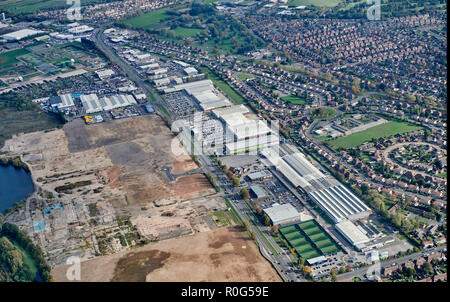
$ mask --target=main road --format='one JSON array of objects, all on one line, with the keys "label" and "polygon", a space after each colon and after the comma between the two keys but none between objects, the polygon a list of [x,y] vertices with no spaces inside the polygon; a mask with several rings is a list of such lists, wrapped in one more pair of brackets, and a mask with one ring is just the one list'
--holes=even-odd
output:
[{"label": "main road", "polygon": [[[299,281],[304,280],[299,273],[294,267],[291,257],[288,252],[280,248],[270,235],[268,227],[263,226],[248,207],[245,202],[241,201],[236,188],[232,188],[229,181],[224,177],[223,173],[211,160],[207,155],[203,155],[201,149],[194,143],[195,150],[194,154],[199,154],[197,157],[201,165],[200,169],[205,173],[211,175],[218,180],[217,182],[222,191],[216,195],[227,197],[242,219],[248,222],[252,230],[261,252],[266,259],[271,262],[273,266],[284,281]],[[110,46],[105,43],[102,29],[97,29],[93,36],[93,38],[98,48],[102,50],[108,57],[111,61],[121,68],[124,73],[148,94],[150,93],[154,95],[156,100],[151,103],[154,105],[163,105],[165,102],[137,73],[132,66],[129,65],[120,58]],[[186,136],[189,132],[181,130],[180,134]],[[154,108],[160,115],[164,114],[158,108]],[[181,137],[183,142],[191,139],[187,137]],[[275,248],[276,254],[271,251]],[[261,232],[258,231],[258,227]]]},{"label": "main road", "polygon": [[[137,74],[136,70],[121,59],[115,52],[111,46],[104,42],[105,37],[103,32],[105,28],[100,27],[95,30],[92,36],[93,41],[100,50],[104,52],[106,56],[124,72],[127,76],[130,79],[137,84],[140,88],[144,90],[148,96],[153,95],[154,97],[152,104],[155,110],[161,115],[165,115],[165,113],[160,110],[159,106],[168,107],[165,106],[165,102],[154,89],[142,78]],[[172,119],[172,115],[168,110],[169,114],[169,118]]]}]

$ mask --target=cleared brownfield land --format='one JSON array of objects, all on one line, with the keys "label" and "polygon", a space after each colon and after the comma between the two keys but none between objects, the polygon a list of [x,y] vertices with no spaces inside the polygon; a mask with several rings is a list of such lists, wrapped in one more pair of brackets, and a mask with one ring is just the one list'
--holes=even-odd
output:
[{"label": "cleared brownfield land", "polygon": [[[133,281],[139,282],[166,281],[186,282],[193,281],[235,281],[239,282],[250,281],[267,281],[277,282],[281,281],[279,277],[268,261],[261,256],[256,245],[241,228],[236,226],[198,233],[194,235],[175,238],[149,244],[141,248],[130,251],[102,257],[86,261],[81,264],[81,281],[93,282],[112,281],[126,282]],[[57,281],[66,281],[66,265],[53,269],[52,274]]]}]

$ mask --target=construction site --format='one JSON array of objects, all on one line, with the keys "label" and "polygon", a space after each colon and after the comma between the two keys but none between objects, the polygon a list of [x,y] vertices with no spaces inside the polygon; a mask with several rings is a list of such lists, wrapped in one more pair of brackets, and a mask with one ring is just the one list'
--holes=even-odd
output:
[{"label": "construction site", "polygon": [[51,131],[30,133],[14,137],[6,142],[2,150],[7,157],[19,156],[30,168],[36,191],[28,200],[27,206],[5,217],[5,221],[11,221],[27,231],[49,256],[48,261],[52,266],[63,265],[68,257],[77,256],[84,260],[129,249],[152,241],[212,230],[223,226],[236,224],[228,215],[223,198],[214,195],[216,191],[188,154],[174,155],[171,151],[173,135],[158,115],[149,115],[89,125],[78,119],[68,123],[61,129]]}]

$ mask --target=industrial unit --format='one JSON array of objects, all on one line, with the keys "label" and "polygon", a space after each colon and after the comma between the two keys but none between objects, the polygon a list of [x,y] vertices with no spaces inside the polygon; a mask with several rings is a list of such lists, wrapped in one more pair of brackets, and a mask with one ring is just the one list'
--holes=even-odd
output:
[{"label": "industrial unit", "polygon": [[357,226],[350,221],[348,220],[343,220],[335,225],[336,228],[339,232],[345,238],[354,246],[358,249],[361,250],[365,248],[365,243],[369,242],[370,240]]},{"label": "industrial unit", "polygon": [[18,41],[28,37],[34,36],[40,34],[44,34],[45,32],[39,30],[29,29],[23,29],[16,31],[5,34],[1,36],[4,40],[9,41]]},{"label": "industrial unit", "polygon": [[254,185],[250,187],[250,192],[251,196],[257,198],[255,199],[261,200],[267,198],[268,196],[267,194],[261,186],[257,185]]},{"label": "industrial unit", "polygon": [[65,94],[63,95],[62,95],[50,98],[50,103],[52,107],[57,109],[60,110],[64,110],[76,107],[70,94]]},{"label": "industrial unit", "polygon": [[96,112],[112,110],[117,108],[124,107],[137,103],[132,95],[116,95],[105,97],[99,99],[96,94],[90,94],[88,95],[81,95],[80,98],[83,106],[88,114]]},{"label": "industrial unit", "polygon": [[298,152],[288,154],[293,149],[285,150],[287,154],[281,157],[273,148],[263,150],[262,154],[267,158],[271,165],[275,166],[280,173],[286,178],[297,188],[308,194],[315,203],[336,223],[347,219],[354,220],[365,218],[369,216],[371,211],[363,202],[335,179],[331,176],[325,175],[310,163],[302,153]]},{"label": "industrial unit", "polygon": [[263,211],[270,219],[273,225],[282,225],[292,223],[301,220],[301,216],[299,212],[290,204],[273,204],[272,207],[264,209]]},{"label": "industrial unit", "polygon": [[260,171],[248,174],[247,177],[248,177],[250,181],[255,181],[268,179],[272,177],[272,175],[269,171],[263,170],[264,171]]}]

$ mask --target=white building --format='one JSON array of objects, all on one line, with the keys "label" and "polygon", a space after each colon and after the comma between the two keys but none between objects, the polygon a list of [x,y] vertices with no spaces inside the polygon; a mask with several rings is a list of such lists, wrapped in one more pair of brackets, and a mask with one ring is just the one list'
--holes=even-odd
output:
[{"label": "white building", "polygon": [[301,217],[299,212],[290,204],[274,204],[272,207],[264,209],[263,211],[270,219],[273,225],[281,225],[298,221],[300,221]]},{"label": "white building", "polygon": [[100,79],[103,80],[108,78],[115,74],[116,73],[112,70],[110,69],[107,69],[103,70],[99,70],[95,72]]},{"label": "white building", "polygon": [[370,240],[357,226],[347,219],[336,224],[335,226],[339,233],[343,235],[343,237],[347,239],[350,243],[358,249],[360,250],[364,248],[365,247],[365,243],[369,242]]},{"label": "white building", "polygon": [[24,29],[20,30],[8,33],[1,36],[1,37],[7,41],[18,41],[28,37],[34,36],[39,34],[43,34],[45,33],[44,31],[29,29]]}]

